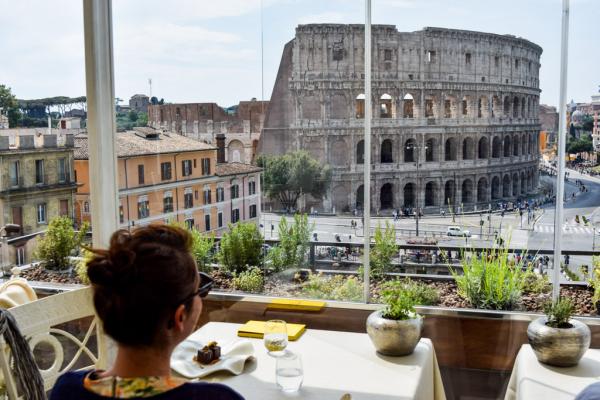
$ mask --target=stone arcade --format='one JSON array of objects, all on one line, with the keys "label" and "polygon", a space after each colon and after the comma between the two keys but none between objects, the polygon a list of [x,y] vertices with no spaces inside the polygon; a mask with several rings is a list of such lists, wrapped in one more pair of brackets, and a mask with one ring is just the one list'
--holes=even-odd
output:
[{"label": "stone arcade", "polygon": [[[427,212],[438,212],[442,206],[461,205],[467,210],[487,208],[490,203],[521,198],[535,191],[538,185],[539,131],[539,75],[541,47],[524,39],[512,36],[439,28],[428,28],[412,33],[399,32],[394,25],[373,25],[372,104],[372,211],[419,206]],[[327,200],[312,204],[327,210],[346,211],[362,207],[364,152],[363,132],[364,120],[364,25],[311,24],[297,26],[295,38],[285,45],[259,146],[259,154],[279,154],[304,148],[322,162],[332,165],[333,179]]]}]

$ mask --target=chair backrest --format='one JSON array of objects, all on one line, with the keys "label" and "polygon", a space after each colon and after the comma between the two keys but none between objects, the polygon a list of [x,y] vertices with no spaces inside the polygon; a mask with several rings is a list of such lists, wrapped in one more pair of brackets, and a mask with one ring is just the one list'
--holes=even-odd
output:
[{"label": "chair backrest", "polygon": [[[92,298],[92,290],[89,286],[84,288],[49,296],[21,306],[11,308],[10,312],[14,317],[23,336],[27,339],[31,351],[41,343],[51,347],[53,355],[52,364],[48,369],[40,369],[44,384],[45,391],[49,391],[63,372],[73,369],[83,354],[87,355],[90,365],[78,366],[80,368],[106,368],[106,343],[99,320],[95,314]],[[11,368],[10,350],[3,337],[0,337],[0,366],[4,376],[7,393],[10,399],[21,399],[14,377],[18,372]],[[92,316],[92,320],[81,340],[74,334],[56,326]],[[74,351],[65,351],[67,347],[76,349]],[[65,360],[66,355],[69,359]]]}]

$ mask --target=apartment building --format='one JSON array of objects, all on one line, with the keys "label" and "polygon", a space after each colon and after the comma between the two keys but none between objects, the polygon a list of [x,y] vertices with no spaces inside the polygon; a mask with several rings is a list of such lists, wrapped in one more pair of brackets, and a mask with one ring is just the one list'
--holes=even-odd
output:
[{"label": "apartment building", "polygon": [[33,128],[29,129],[5,129],[0,131],[0,211],[0,227],[9,224],[19,225],[19,229],[12,229],[9,250],[9,259],[19,265],[29,262],[35,244],[33,239],[36,233],[46,230],[49,221],[59,215],[72,217],[76,186],[75,180],[72,173],[74,153],[74,135],[78,130],[59,130],[43,128]]},{"label": "apartment building", "polygon": [[[178,221],[204,232],[214,232],[218,235],[227,228],[228,222],[249,221],[258,221],[260,212],[260,168],[240,163],[217,163],[217,147],[177,134],[166,134],[151,128],[135,128],[135,130],[117,134],[117,159],[119,186],[119,221],[122,229],[154,222]],[[75,174],[79,185],[76,196],[75,215],[77,221],[91,221],[91,202],[89,185],[90,175],[88,159],[88,136],[83,134],[75,137]]]}]

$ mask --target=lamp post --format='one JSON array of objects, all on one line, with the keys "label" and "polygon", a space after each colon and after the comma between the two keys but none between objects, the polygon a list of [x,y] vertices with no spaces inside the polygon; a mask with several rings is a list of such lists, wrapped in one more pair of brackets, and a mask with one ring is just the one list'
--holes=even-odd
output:
[{"label": "lamp post", "polygon": [[429,148],[425,145],[421,146],[411,143],[406,146],[406,150],[412,150],[414,159],[415,151],[416,149],[416,171],[417,175],[415,208],[416,208],[415,218],[416,224],[416,236],[419,236],[419,228],[420,210],[419,205],[420,183],[420,154],[421,148],[426,150]]}]

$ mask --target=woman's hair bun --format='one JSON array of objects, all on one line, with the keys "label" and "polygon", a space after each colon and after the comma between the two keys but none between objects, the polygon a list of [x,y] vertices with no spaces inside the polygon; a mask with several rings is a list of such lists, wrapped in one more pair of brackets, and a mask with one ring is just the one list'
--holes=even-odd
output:
[{"label": "woman's hair bun", "polygon": [[114,266],[110,258],[109,254],[96,254],[93,259],[88,262],[87,269],[88,276],[92,284],[107,287],[112,287],[115,283],[115,279]]},{"label": "woman's hair bun", "polygon": [[112,235],[110,242],[110,250],[95,250],[93,258],[88,262],[87,267],[88,276],[91,282],[96,285],[115,288],[121,285],[130,276],[135,275],[133,270],[136,257],[136,253],[128,248],[131,237],[128,231],[120,230]]}]

